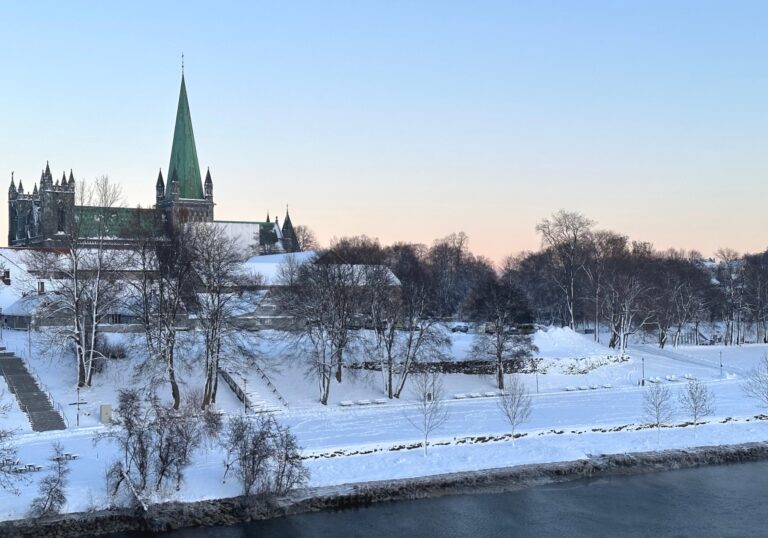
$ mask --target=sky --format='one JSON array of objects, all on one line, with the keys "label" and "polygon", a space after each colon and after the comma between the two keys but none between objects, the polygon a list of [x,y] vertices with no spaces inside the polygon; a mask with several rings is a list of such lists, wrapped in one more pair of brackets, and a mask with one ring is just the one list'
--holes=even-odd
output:
[{"label": "sky", "polygon": [[[364,234],[388,244],[399,240],[426,243],[460,230],[469,234],[471,251],[499,262],[507,255],[540,247],[535,224],[560,208],[584,213],[604,229],[611,229],[664,248],[698,249],[707,256],[722,246],[752,252],[768,248],[765,207],[768,189],[768,3],[743,1],[543,1],[518,2],[389,0],[334,2],[26,2],[0,3],[0,178],[9,182],[12,170],[30,189],[48,160],[56,177],[73,168],[77,181],[106,175],[123,186],[126,206],[152,205],[158,168],[167,174],[184,52],[186,81],[201,168],[211,167],[217,219],[262,220],[267,212],[282,219],[288,203],[294,224],[308,225],[324,243],[335,237]],[[7,204],[0,204],[0,235],[7,238]]]}]

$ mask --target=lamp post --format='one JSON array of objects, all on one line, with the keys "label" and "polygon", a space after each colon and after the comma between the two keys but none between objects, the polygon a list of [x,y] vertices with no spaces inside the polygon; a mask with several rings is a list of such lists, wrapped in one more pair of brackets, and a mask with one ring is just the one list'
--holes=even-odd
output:
[{"label": "lamp post", "polygon": [[642,375],[641,386],[643,386],[645,385],[644,364],[644,357],[641,357],[642,371]]},{"label": "lamp post", "polygon": [[723,374],[723,370],[722,353],[722,349],[719,353],[720,372],[720,376],[722,379]]},{"label": "lamp post", "polygon": [[80,425],[80,406],[87,403],[87,402],[81,400],[80,395],[80,387],[78,386],[76,390],[77,396],[76,402],[73,402],[68,405],[75,405],[77,410],[76,420],[76,424],[78,428]]}]

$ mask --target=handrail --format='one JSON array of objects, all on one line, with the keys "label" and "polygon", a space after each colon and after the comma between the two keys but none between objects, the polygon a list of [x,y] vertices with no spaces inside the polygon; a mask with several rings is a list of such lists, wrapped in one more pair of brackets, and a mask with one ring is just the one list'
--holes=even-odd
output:
[{"label": "handrail", "polygon": [[265,381],[272,391],[277,397],[280,402],[287,408],[289,407],[287,402],[282,396],[277,389],[273,384],[269,378],[258,365],[259,364],[254,363],[253,365],[254,367]]}]

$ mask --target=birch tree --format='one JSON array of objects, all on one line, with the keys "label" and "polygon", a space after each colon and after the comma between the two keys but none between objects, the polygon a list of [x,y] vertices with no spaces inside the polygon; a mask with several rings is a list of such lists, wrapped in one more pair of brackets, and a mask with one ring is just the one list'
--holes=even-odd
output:
[{"label": "birch tree", "polygon": [[237,328],[233,325],[236,291],[240,278],[239,267],[242,255],[234,238],[228,236],[222,228],[205,224],[189,226],[189,239],[191,246],[191,265],[200,288],[196,294],[196,313],[203,333],[205,376],[202,407],[205,408],[216,401],[219,368],[228,339]]},{"label": "birch tree", "polygon": [[505,387],[498,401],[498,406],[504,417],[510,425],[513,444],[515,439],[515,431],[519,426],[527,421],[530,417],[532,406],[532,401],[529,392],[519,376],[515,375],[508,375]]},{"label": "birch tree", "polygon": [[654,384],[645,389],[643,396],[643,409],[646,417],[657,430],[657,442],[658,442],[661,428],[672,420],[674,414],[674,410],[671,392],[667,386],[660,384]]},{"label": "birch tree", "polygon": [[409,279],[397,282],[389,268],[382,265],[364,267],[364,289],[361,304],[369,305],[368,315],[374,335],[372,354],[378,358],[383,379],[384,390],[388,398],[399,398],[409,374],[415,364],[441,359],[450,342],[441,326],[437,322],[426,315],[428,292],[421,283]]},{"label": "birch tree", "polygon": [[411,375],[411,388],[412,394],[416,401],[416,407],[414,412],[406,415],[407,421],[422,434],[423,438],[424,455],[427,455],[430,435],[448,420],[448,409],[444,399],[445,395],[441,375],[436,372],[419,372]]},{"label": "birch tree", "polygon": [[282,310],[294,320],[293,332],[296,336],[299,345],[308,344],[309,348],[308,360],[309,370],[318,383],[321,403],[327,405],[332,379],[341,382],[344,363],[344,353],[350,343],[352,326],[359,311],[359,299],[361,295],[360,280],[362,272],[348,264],[314,262],[302,264],[284,265],[281,271],[281,286],[275,293],[275,298]]},{"label": "birch tree", "polygon": [[105,241],[110,235],[119,233],[111,215],[112,208],[117,207],[122,197],[119,185],[112,184],[104,175],[90,187],[83,182],[79,183],[77,199],[83,214],[76,219],[69,232],[60,232],[66,235],[65,247],[55,250],[32,250],[27,253],[27,261],[31,272],[41,277],[50,284],[50,289],[44,291],[39,313],[42,318],[66,321],[64,325],[52,323],[53,328],[47,333],[53,344],[65,349],[70,347],[74,349],[77,371],[77,386],[91,386],[95,360],[105,357],[98,351],[97,340],[101,325],[108,314],[118,307],[124,285],[120,272],[127,262],[125,252],[107,248]]},{"label": "birch tree", "polygon": [[679,394],[679,400],[682,408],[692,420],[694,428],[694,437],[698,423],[702,417],[715,413],[714,399],[714,395],[711,390],[702,383],[697,380],[690,380]]},{"label": "birch tree", "polygon": [[743,384],[743,390],[746,395],[757,400],[762,407],[768,408],[768,355],[764,355],[756,366],[750,371]]},{"label": "birch tree", "polygon": [[[179,331],[182,327],[182,319],[186,312],[184,297],[191,294],[194,276],[190,251],[186,246],[186,233],[183,228],[172,235],[168,242],[161,242],[151,233],[144,235],[136,244],[133,258],[139,269],[139,277],[129,281],[130,293],[127,305],[143,328],[141,342],[147,358],[137,366],[137,374],[153,387],[165,383],[169,383],[174,409],[178,410],[181,403],[181,395],[177,378],[179,337]],[[138,223],[140,228],[144,228],[143,223]],[[155,229],[149,225],[146,229]]]}]

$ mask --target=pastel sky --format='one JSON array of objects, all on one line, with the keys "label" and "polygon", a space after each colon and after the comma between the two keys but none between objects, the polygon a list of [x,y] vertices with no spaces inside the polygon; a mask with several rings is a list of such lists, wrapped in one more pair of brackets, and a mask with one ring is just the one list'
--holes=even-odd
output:
[{"label": "pastel sky", "polygon": [[[106,174],[123,185],[127,205],[152,205],[157,171],[168,166],[180,77],[180,55],[185,53],[187,85],[201,166],[212,168],[217,219],[262,220],[266,212],[282,217],[288,203],[294,223],[310,225],[324,242],[335,236],[366,234],[387,243],[402,239],[426,243],[455,231],[466,231],[473,251],[499,262],[507,254],[539,247],[534,224],[559,208],[582,211],[604,227],[665,247],[697,248],[707,254],[722,246],[753,252],[768,247],[765,207],[768,197],[768,3],[763,1],[527,1],[357,1],[339,2],[41,2],[0,3],[0,176],[8,183],[12,171],[30,188],[49,159],[55,177],[72,168],[78,181]],[[7,204],[1,204],[0,235],[7,237]]]}]

